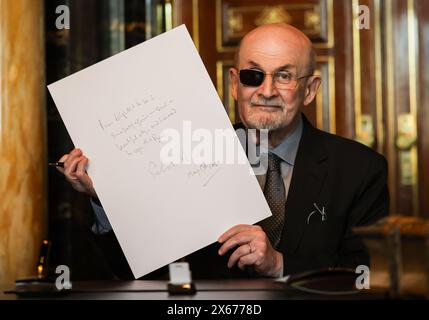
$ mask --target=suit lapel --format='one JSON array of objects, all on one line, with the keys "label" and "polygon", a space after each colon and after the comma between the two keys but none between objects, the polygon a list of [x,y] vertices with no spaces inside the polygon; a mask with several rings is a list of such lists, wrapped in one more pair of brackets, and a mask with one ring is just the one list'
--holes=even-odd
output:
[{"label": "suit lapel", "polygon": [[328,162],[327,157],[320,134],[308,121],[303,114],[303,131],[297,154],[286,205],[285,216],[285,221],[281,240],[279,244],[279,248],[284,248],[287,253],[293,253],[297,248],[307,225],[307,217],[314,208],[313,203],[318,203],[318,197],[320,192],[326,175]]}]

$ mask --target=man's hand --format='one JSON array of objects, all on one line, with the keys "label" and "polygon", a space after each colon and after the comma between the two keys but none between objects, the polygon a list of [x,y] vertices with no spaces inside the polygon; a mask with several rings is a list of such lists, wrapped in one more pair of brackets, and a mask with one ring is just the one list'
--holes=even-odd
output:
[{"label": "man's hand", "polygon": [[57,166],[57,170],[64,174],[66,178],[70,183],[74,189],[78,191],[86,194],[92,197],[97,198],[96,192],[94,190],[92,181],[86,172],[86,170],[88,163],[88,158],[85,157],[80,149],[75,149],[68,154],[63,155],[59,160],[59,162],[64,162],[64,168],[58,167]]},{"label": "man's hand", "polygon": [[267,236],[261,227],[257,225],[236,225],[227,231],[219,237],[218,242],[223,244],[219,250],[219,255],[223,255],[232,248],[239,247],[233,252],[228,262],[228,267],[232,268],[236,263],[241,270],[244,270],[245,266],[253,266],[258,273],[264,276],[277,277],[282,276],[283,262],[283,255],[272,247]]}]

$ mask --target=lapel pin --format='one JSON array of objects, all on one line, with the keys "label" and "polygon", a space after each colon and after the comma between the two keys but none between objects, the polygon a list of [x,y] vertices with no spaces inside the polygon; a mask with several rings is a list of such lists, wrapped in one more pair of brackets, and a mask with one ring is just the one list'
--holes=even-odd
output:
[{"label": "lapel pin", "polygon": [[327,213],[325,212],[325,208],[323,205],[321,210],[316,203],[313,203],[313,205],[316,210],[313,210],[309,215],[307,219],[307,224],[311,223],[310,222],[310,218],[314,215],[312,214],[319,213],[321,216],[321,221],[323,222],[327,220]]}]

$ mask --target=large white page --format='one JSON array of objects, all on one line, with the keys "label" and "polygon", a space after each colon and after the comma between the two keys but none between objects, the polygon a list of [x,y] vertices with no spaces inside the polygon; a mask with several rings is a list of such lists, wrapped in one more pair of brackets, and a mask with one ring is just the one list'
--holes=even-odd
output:
[{"label": "large white page", "polygon": [[160,158],[160,152],[167,143],[160,140],[165,129],[176,129],[182,139],[184,162],[197,143],[189,141],[187,134],[197,129],[207,129],[214,134],[216,129],[232,129],[229,119],[198,53],[186,28],[183,25],[52,84],[48,87],[75,146],[81,148],[90,160],[88,171],[97,193],[135,277],[140,277],[216,241],[223,232],[237,224],[253,224],[271,215],[263,194],[247,160],[239,164],[238,159],[246,158],[243,149],[237,147],[234,165],[222,162],[165,165]]}]

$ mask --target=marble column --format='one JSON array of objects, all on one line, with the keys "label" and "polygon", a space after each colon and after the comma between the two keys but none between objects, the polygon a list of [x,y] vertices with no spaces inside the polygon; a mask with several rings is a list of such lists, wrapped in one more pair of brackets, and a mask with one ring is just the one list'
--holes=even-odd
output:
[{"label": "marble column", "polygon": [[11,283],[17,278],[32,276],[36,275],[36,265],[41,241],[46,235],[46,161],[45,69],[44,58],[44,0],[0,0],[0,283]]}]

